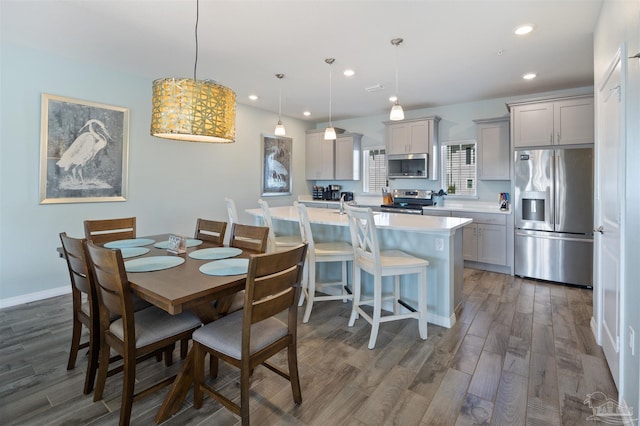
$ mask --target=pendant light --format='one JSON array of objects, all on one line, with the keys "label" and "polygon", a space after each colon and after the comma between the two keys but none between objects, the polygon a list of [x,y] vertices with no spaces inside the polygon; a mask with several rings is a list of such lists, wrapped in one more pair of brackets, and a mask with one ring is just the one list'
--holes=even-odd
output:
[{"label": "pendant light", "polygon": [[328,126],[325,130],[324,137],[325,140],[332,140],[336,139],[336,132],[332,124],[331,117],[332,95],[332,77],[331,66],[335,60],[334,58],[328,58],[324,60],[329,66],[329,71],[330,69],[329,76],[329,122]]},{"label": "pendant light", "polygon": [[398,101],[398,46],[403,42],[403,38],[395,38],[390,41],[392,45],[396,46],[396,59],[395,82],[396,86],[395,97],[395,102],[390,112],[390,121],[399,121],[404,119],[404,112],[402,107]]},{"label": "pendant light", "polygon": [[275,128],[274,133],[276,136],[284,136],[286,135],[286,131],[284,125],[282,124],[281,117],[281,95],[282,79],[283,79],[285,75],[283,74],[276,74],[275,76],[280,80],[279,99],[279,117],[278,122]]},{"label": "pendant light", "polygon": [[153,81],[151,135],[161,138],[195,142],[229,143],[235,140],[236,95],[232,90],[211,80],[197,80],[196,74],[198,55],[198,34],[199,0],[196,0],[195,42],[195,59],[193,79],[185,78],[166,78]]}]

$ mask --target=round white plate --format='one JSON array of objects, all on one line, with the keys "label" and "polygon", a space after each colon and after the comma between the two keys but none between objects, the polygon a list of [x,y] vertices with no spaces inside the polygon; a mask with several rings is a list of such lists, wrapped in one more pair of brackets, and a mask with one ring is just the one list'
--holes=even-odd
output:
[{"label": "round white plate", "polygon": [[229,258],[236,256],[242,253],[241,249],[233,247],[212,247],[214,248],[209,248],[197,250],[189,253],[189,257],[194,259],[205,260],[215,260]]},{"label": "round white plate", "polygon": [[151,256],[130,260],[125,262],[125,268],[127,272],[147,272],[168,269],[179,265],[185,262],[184,258],[176,256]]},{"label": "round white plate", "polygon": [[[187,239],[186,242],[186,247],[192,247],[197,246],[203,243],[203,241],[196,239]],[[163,249],[167,249],[168,247],[168,240],[166,241],[159,242],[155,244],[154,245],[155,248]]]},{"label": "round white plate", "polygon": [[221,276],[237,275],[246,274],[248,270],[249,259],[243,259],[226,259],[213,261],[200,266],[199,270],[203,273],[208,275]]},{"label": "round white plate", "polygon": [[143,255],[149,252],[150,250],[149,248],[143,247],[126,247],[121,249],[120,248],[122,256],[124,259],[138,256]]},{"label": "round white plate", "polygon": [[138,247],[148,245],[154,243],[154,240],[146,238],[137,238],[133,239],[129,239],[113,241],[104,244],[104,247],[112,249],[117,248]]}]

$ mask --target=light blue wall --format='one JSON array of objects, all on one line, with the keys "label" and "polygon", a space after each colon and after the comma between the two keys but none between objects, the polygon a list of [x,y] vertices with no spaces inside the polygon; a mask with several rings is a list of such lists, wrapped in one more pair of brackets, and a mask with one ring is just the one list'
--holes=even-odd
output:
[{"label": "light blue wall", "polygon": [[[235,198],[241,221],[253,220],[243,210],[256,207],[261,193],[261,133],[272,134],[278,115],[242,105],[237,105],[237,138],[235,144],[204,144],[170,141],[149,136],[151,101],[151,80],[88,64],[76,62],[19,46],[4,44],[1,51],[0,230],[0,307],[5,299],[70,286],[65,264],[57,255],[56,249],[60,244],[58,234],[63,231],[75,237],[83,236],[82,223],[85,219],[136,216],[140,235],[170,232],[191,235],[197,218],[226,219],[224,196]],[[40,122],[41,93],[46,93],[130,108],[128,201],[124,202],[57,204],[39,205]],[[293,138],[293,196],[268,198],[271,205],[289,204],[301,194],[309,194],[309,188],[304,176],[304,136],[309,123],[284,117],[288,135]]]}]

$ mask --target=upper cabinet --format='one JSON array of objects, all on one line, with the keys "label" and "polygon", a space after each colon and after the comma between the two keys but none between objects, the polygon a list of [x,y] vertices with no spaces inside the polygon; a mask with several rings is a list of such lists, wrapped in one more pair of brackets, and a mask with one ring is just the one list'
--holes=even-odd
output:
[{"label": "upper cabinet", "polygon": [[408,154],[429,154],[429,174],[428,179],[438,179],[438,124],[441,117],[435,116],[421,118],[404,120],[400,121],[385,121],[385,147],[387,155]]},{"label": "upper cabinet", "polygon": [[361,171],[361,141],[362,135],[355,133],[340,133],[345,131],[336,127],[337,136],[337,140],[324,140],[324,129],[316,129],[307,131],[306,138],[305,170],[306,180],[359,180]]},{"label": "upper cabinet", "polygon": [[504,117],[474,120],[477,132],[478,174],[478,180],[510,180],[510,166],[509,117]]},{"label": "upper cabinet", "polygon": [[570,97],[553,99],[542,101],[532,101],[510,103],[511,112],[512,140],[515,148],[524,147],[557,145],[590,144],[594,143],[594,102],[592,94]]}]

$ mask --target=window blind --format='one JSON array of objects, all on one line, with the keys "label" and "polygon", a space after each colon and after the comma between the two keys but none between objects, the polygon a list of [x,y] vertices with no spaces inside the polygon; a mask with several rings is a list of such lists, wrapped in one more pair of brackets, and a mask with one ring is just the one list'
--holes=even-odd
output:
[{"label": "window blind", "polygon": [[444,168],[444,185],[449,195],[467,195],[476,196],[476,176],[477,172],[476,163],[476,143],[465,143],[463,144],[448,144],[443,146]]},{"label": "window blind", "polygon": [[385,148],[380,147],[363,150],[363,159],[364,167],[363,167],[365,175],[363,181],[363,192],[380,193],[382,188],[386,186],[387,180],[387,172]]}]

